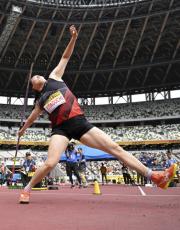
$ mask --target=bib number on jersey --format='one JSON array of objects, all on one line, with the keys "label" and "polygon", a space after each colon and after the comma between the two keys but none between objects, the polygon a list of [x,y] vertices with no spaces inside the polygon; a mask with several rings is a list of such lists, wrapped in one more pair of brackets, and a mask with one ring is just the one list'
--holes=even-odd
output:
[{"label": "bib number on jersey", "polygon": [[57,107],[65,103],[66,102],[65,99],[60,91],[58,91],[54,93],[49,96],[49,97],[45,103],[44,108],[48,113],[52,113]]}]

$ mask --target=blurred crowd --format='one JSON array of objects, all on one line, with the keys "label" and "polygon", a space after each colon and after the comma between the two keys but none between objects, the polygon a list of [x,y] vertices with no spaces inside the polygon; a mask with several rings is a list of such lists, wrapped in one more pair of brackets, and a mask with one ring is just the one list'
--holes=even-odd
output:
[{"label": "blurred crowd", "polygon": [[[168,125],[160,125],[154,126],[150,125],[140,126],[133,126],[119,127],[113,128],[111,127],[101,128],[104,132],[111,136],[111,138],[115,141],[134,141],[155,140],[173,140],[180,139],[180,124],[170,124]],[[43,129],[44,128],[29,128],[22,137],[21,140],[26,141],[46,141],[49,139],[51,130],[47,128]],[[10,128],[2,126],[0,126],[0,140],[16,140],[17,136],[18,127],[14,127]]]},{"label": "blurred crowd", "polygon": [[[96,120],[117,120],[132,119],[151,118],[175,116],[179,116],[180,114],[180,109],[179,107],[180,99],[173,99],[169,100],[163,100],[148,102],[126,103],[122,104],[106,105],[95,105],[82,106],[82,107],[85,112],[86,117],[91,121]],[[23,107],[19,105],[3,105],[2,103],[1,108],[0,115],[0,119],[20,119],[23,109]],[[27,117],[30,113],[32,109],[32,106],[28,106],[26,110],[25,117]],[[39,119],[42,120],[46,119],[47,121],[47,116],[46,114],[42,114]]]},{"label": "blurred crowd", "polygon": [[154,126],[150,125],[136,126],[116,127],[115,129],[111,127],[107,128],[102,128],[107,134],[111,136],[111,138],[115,141],[135,141],[154,140],[173,140],[180,139],[180,124],[170,124],[168,125],[158,125]]},{"label": "blurred crowd", "polygon": [[175,116],[179,116],[180,114],[180,109],[179,107],[180,99],[172,99],[170,100],[157,101],[149,102],[127,103],[123,104],[107,105],[85,106],[83,107],[87,118],[90,120],[115,120],[134,119],[151,118]]},{"label": "blurred crowd", "polygon": [[[127,178],[131,178],[124,181],[124,183],[131,184],[135,181],[136,176],[136,182],[143,185],[148,182],[144,178],[136,172],[128,168],[123,164],[117,160],[88,161],[84,158],[85,166],[85,174],[87,181],[92,181],[95,179],[101,180],[103,171],[106,176],[129,175]],[[169,167],[173,163],[180,163],[180,155],[178,150],[171,152],[171,151],[165,152],[167,151],[140,151],[132,152],[133,155],[138,159],[145,165],[153,170],[161,171]],[[43,164],[46,159],[46,152],[28,152],[24,154],[24,155],[17,159],[17,165],[19,165],[20,172],[23,179],[23,184],[25,184],[29,179],[25,176],[28,172],[35,171],[35,169],[39,167]],[[13,158],[0,158],[0,184],[5,183],[7,178],[9,178],[11,174],[11,170],[13,162]],[[55,169],[50,175],[52,177],[57,181],[68,181],[67,174],[66,161],[59,163]],[[102,165],[104,168],[103,170]]]}]

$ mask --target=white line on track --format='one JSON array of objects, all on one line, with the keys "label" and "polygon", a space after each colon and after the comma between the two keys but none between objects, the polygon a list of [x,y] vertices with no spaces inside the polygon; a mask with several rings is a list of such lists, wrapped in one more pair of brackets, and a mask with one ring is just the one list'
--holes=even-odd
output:
[{"label": "white line on track", "polygon": [[146,194],[140,186],[138,186],[138,190],[139,189],[142,196],[146,196]]}]

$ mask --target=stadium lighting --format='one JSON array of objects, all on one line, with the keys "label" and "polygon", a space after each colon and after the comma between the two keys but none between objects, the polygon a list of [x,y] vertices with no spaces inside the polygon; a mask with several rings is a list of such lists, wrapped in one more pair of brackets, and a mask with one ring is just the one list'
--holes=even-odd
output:
[{"label": "stadium lighting", "polygon": [[14,5],[12,7],[12,12],[20,14],[22,13],[22,8]]},{"label": "stadium lighting", "polygon": [[27,1],[31,2],[48,5],[57,5],[65,7],[78,7],[82,8],[87,7],[85,8],[92,7],[90,8],[94,7],[111,6],[115,6],[129,4],[133,4],[133,3],[146,1],[148,0],[29,0]]}]

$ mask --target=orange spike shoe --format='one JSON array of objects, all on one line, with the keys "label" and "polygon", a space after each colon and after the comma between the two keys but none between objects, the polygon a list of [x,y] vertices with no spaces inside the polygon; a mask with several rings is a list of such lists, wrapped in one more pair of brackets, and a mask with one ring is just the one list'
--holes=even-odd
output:
[{"label": "orange spike shoe", "polygon": [[29,204],[30,197],[30,193],[25,191],[22,191],[20,195],[19,202],[19,203],[24,204]]},{"label": "orange spike shoe", "polygon": [[154,172],[152,173],[151,180],[159,187],[163,189],[167,189],[170,183],[174,177],[176,173],[177,169],[177,164],[173,164],[172,166],[167,169],[163,172],[162,173]]}]

